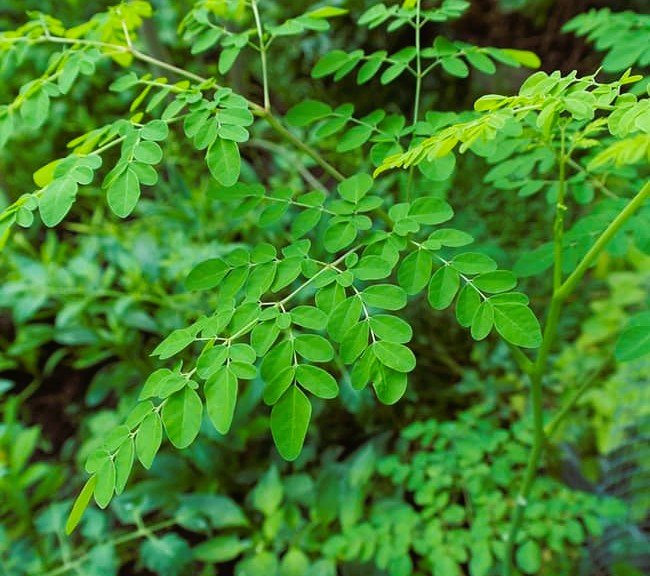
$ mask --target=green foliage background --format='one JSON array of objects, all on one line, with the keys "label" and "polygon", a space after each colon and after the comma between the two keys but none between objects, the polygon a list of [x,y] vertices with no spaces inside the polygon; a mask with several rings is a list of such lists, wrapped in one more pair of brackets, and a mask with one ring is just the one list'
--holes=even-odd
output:
[{"label": "green foliage background", "polygon": [[[509,348],[537,348],[542,341],[537,322],[549,301],[555,204],[565,184],[569,209],[562,248],[565,274],[570,275],[596,238],[648,178],[648,80],[631,78],[650,64],[650,19],[639,12],[576,3],[571,14],[560,1],[496,2],[497,24],[477,37],[473,23],[486,12],[482,2],[448,1],[421,40],[436,64],[422,80],[419,120],[411,131],[414,84],[406,69],[414,35],[406,25],[387,35],[377,1],[335,3],[260,2],[261,18],[269,27],[325,6],[346,9],[279,33],[267,57],[270,99],[290,139],[254,118],[246,102],[224,92],[217,105],[234,119],[210,146],[202,109],[171,125],[157,120],[166,108],[171,119],[178,78],[153,68],[88,51],[57,86],[66,96],[26,97],[14,129],[0,114],[0,279],[0,570],[7,574],[197,574],[307,576],[500,575],[508,528],[532,444],[528,381]],[[650,267],[647,204],[607,246],[559,319],[561,338],[551,355],[544,386],[546,418],[582,389],[572,414],[558,426],[526,507],[514,554],[516,574],[643,574],[647,557],[648,452],[634,443],[648,436],[648,290]],[[259,56],[219,30],[244,31],[255,25],[245,2],[160,1],[149,18],[133,22],[133,34],[143,52],[219,82],[263,106],[264,90]],[[313,277],[321,259],[341,266],[334,284],[348,299],[323,285],[320,296],[266,318],[221,370],[219,346],[203,348],[201,316],[229,315],[241,284],[258,298],[272,286],[285,297],[302,269]],[[542,116],[552,90],[561,84],[562,108],[545,114],[567,119],[565,131],[579,142],[564,185],[559,183],[554,135],[536,142],[537,116],[488,135],[468,154],[420,156],[414,167],[369,178],[374,169],[412,164],[404,152],[427,154],[448,137],[472,147],[466,128],[525,106]],[[52,48],[46,42],[0,55],[0,103],[10,105],[51,63]],[[50,14],[72,28],[108,8],[110,3],[8,2],[0,13],[0,30],[9,31]],[[37,170],[68,153],[67,143],[106,124],[128,142],[140,168],[124,162],[124,149],[110,148],[101,169],[90,156]],[[369,227],[393,229],[400,240],[420,233],[417,248],[393,267],[353,252]],[[126,445],[145,464],[106,487],[98,455],[108,443],[118,452]],[[281,315],[301,333],[293,346],[302,359],[288,381],[275,378],[285,367],[284,352],[269,342]],[[387,376],[372,390],[352,366],[369,346],[368,327],[372,326],[373,351]],[[98,473],[81,495],[96,499],[106,510],[89,507],[72,536],[64,529],[72,504],[88,475]],[[287,284],[278,284],[277,270],[235,282],[232,272],[253,264],[261,270],[278,256],[285,264]],[[367,66],[360,86],[358,47],[368,56],[386,49],[393,61]],[[158,82],[130,111],[148,110],[142,121],[119,123],[146,82]],[[148,400],[171,397],[177,407],[161,409],[168,442],[160,442],[163,429]],[[341,180],[302,149],[300,142],[319,149],[331,168],[353,177]],[[355,306],[368,321],[349,337],[345,318]],[[212,381],[204,411],[191,379]],[[234,411],[220,401],[234,381],[239,393]],[[286,431],[286,421],[306,430],[307,438]],[[299,416],[269,409],[303,405]],[[485,93],[516,95],[507,101],[489,97],[472,104]],[[474,302],[472,285],[492,296]],[[141,427],[134,443],[123,423]],[[247,325],[245,304],[238,301],[241,328]],[[369,284],[356,293],[349,274]],[[39,203],[24,195],[47,189]],[[196,374],[175,364],[177,352]],[[190,424],[174,424],[182,411]],[[95,172],[107,180],[89,182]]]}]

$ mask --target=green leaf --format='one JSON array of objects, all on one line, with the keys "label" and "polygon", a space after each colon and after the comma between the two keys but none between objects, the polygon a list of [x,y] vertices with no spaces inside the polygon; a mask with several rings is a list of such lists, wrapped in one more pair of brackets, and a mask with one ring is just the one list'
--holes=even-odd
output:
[{"label": "green leaf", "polygon": [[442,266],[433,276],[429,284],[428,293],[428,300],[431,306],[435,309],[441,310],[447,308],[452,302],[460,286],[460,278],[458,272],[454,269],[448,266]]},{"label": "green leaf", "polygon": [[478,341],[482,340],[488,336],[491,331],[494,324],[494,308],[489,301],[482,301],[476,310],[471,322],[471,334],[474,339]]},{"label": "green leaf", "polygon": [[304,576],[308,574],[310,563],[308,557],[300,550],[296,548],[290,548],[288,552],[283,556],[279,569],[279,576]]},{"label": "green leaf", "polygon": [[512,58],[520,64],[526,67],[535,69],[541,67],[541,61],[539,57],[533,52],[525,50],[509,49],[501,49],[501,51],[507,55]]},{"label": "green leaf", "polygon": [[411,340],[413,332],[411,326],[405,321],[395,316],[389,315],[376,315],[370,317],[369,322],[370,327],[374,333],[379,339],[389,342],[401,344],[407,343]]},{"label": "green leaf", "polygon": [[165,140],[168,136],[169,130],[167,123],[162,120],[156,119],[145,124],[141,130],[140,135],[144,140],[159,141]]},{"label": "green leaf", "polygon": [[319,367],[308,365],[297,365],[295,376],[298,382],[307,390],[319,398],[328,399],[335,398],[338,394],[338,385],[335,379],[327,372]]},{"label": "green leaf", "polygon": [[356,360],[364,351],[368,346],[368,341],[370,328],[368,322],[364,321],[354,325],[346,331],[339,348],[339,353],[342,361],[346,364],[350,364]]},{"label": "green leaf", "polygon": [[181,328],[173,331],[157,346],[151,354],[153,356],[157,356],[161,359],[166,359],[171,357],[181,351],[193,342],[195,338],[195,332],[189,328]]},{"label": "green leaf", "polygon": [[348,13],[347,9],[331,6],[327,6],[320,8],[307,12],[305,16],[316,19],[325,19],[344,15]]},{"label": "green leaf", "polygon": [[97,471],[97,481],[94,490],[94,497],[98,506],[103,509],[107,507],[111,500],[114,492],[116,479],[115,474],[115,467],[113,461],[110,457],[107,456]]},{"label": "green leaf", "polygon": [[616,345],[615,353],[617,361],[625,362],[641,358],[650,352],[650,323],[641,325],[629,327],[622,332]]},{"label": "green leaf", "polygon": [[277,372],[266,379],[263,397],[264,402],[268,405],[272,405],[276,403],[289,387],[293,384],[297,367],[290,365],[281,369]]},{"label": "green leaf", "polygon": [[49,227],[53,227],[59,224],[69,211],[75,201],[78,185],[71,177],[67,177],[54,180],[43,189],[39,202],[39,213],[44,224]]},{"label": "green leaf", "polygon": [[323,330],[326,328],[328,319],[327,314],[318,308],[311,306],[299,306],[291,310],[291,314],[292,322],[297,325],[314,330]]},{"label": "green leaf", "polygon": [[339,303],[333,310],[327,325],[327,331],[331,338],[336,342],[341,342],[348,330],[357,323],[362,312],[363,307],[361,301],[357,295],[346,299]]},{"label": "green leaf", "polygon": [[242,539],[235,535],[224,535],[208,539],[202,542],[193,548],[193,557],[197,560],[207,563],[220,563],[227,562],[236,558],[251,546],[250,542]]},{"label": "green leaf", "polygon": [[370,175],[363,173],[359,173],[345,180],[338,185],[338,192],[343,199],[356,204],[365,196],[372,187],[373,183],[373,179]]},{"label": "green leaf", "polygon": [[465,78],[469,75],[469,71],[468,67],[462,59],[456,56],[450,56],[441,59],[441,64],[443,69],[448,73],[453,76],[461,78]]},{"label": "green leaf", "polygon": [[346,64],[349,58],[347,53],[341,50],[334,50],[320,58],[314,67],[311,74],[313,78],[320,78],[334,73]]},{"label": "green leaf", "polygon": [[480,253],[463,253],[453,258],[450,265],[459,272],[466,274],[478,274],[491,272],[497,268],[496,262],[488,256]]},{"label": "green leaf", "polygon": [[133,154],[135,159],[146,164],[152,165],[158,163],[162,160],[163,154],[161,147],[156,142],[144,140],[140,142],[135,146]]},{"label": "green leaf", "polygon": [[206,162],[212,175],[218,182],[224,186],[232,186],[238,182],[241,169],[241,159],[239,149],[235,142],[221,138],[217,138],[209,147],[206,154]]},{"label": "green leaf", "polygon": [[370,126],[355,126],[347,131],[339,140],[336,148],[337,152],[342,153],[357,149],[369,140],[372,135],[374,128]]},{"label": "green leaf", "polygon": [[153,412],[146,417],[139,426],[136,437],[135,444],[136,453],[143,467],[149,469],[160,447],[162,440],[162,423],[160,417],[157,412]]},{"label": "green leaf", "polygon": [[429,196],[419,198],[412,202],[408,214],[411,219],[423,225],[433,225],[448,221],[453,217],[453,211],[450,205],[446,201],[434,197]]},{"label": "green leaf", "polygon": [[225,435],[230,429],[234,415],[238,394],[238,379],[229,367],[223,367],[206,382],[205,388],[206,408],[209,417],[218,432]]},{"label": "green leaf", "polygon": [[70,535],[79,523],[85,511],[89,504],[96,486],[97,476],[93,475],[87,480],[79,494],[75,500],[72,508],[66,522],[65,529],[66,535]]},{"label": "green leaf", "polygon": [[271,430],[274,441],[280,454],[285,460],[292,461],[298,457],[302,449],[311,416],[312,408],[308,398],[295,384],[288,389],[274,406],[271,413]]},{"label": "green leaf", "polygon": [[529,540],[522,545],[518,547],[515,556],[518,567],[526,574],[538,574],[541,567],[541,551],[538,544],[535,541]]},{"label": "green leaf", "polygon": [[504,270],[497,270],[492,272],[484,273],[473,279],[473,283],[481,292],[494,293],[506,292],[514,288],[517,283],[517,278],[512,272]]},{"label": "green leaf", "polygon": [[494,305],[494,320],[495,326],[498,332],[504,339],[512,344],[526,348],[536,348],[540,346],[542,341],[541,329],[538,321],[533,312],[526,305],[514,303],[500,303]]},{"label": "green leaf", "polygon": [[203,350],[197,361],[197,372],[199,376],[204,379],[208,379],[222,367],[226,360],[229,352],[228,347],[221,345],[217,345]]},{"label": "green leaf", "polygon": [[406,373],[396,371],[389,368],[381,367],[376,376],[373,382],[373,387],[378,398],[384,405],[391,405],[396,403],[404,394],[406,390],[408,381]]},{"label": "green leaf", "polygon": [[403,287],[407,294],[412,295],[419,293],[426,286],[430,279],[433,265],[433,257],[425,250],[418,250],[408,255],[403,261],[398,271],[398,278],[399,284]]},{"label": "green leaf", "polygon": [[188,276],[185,282],[185,286],[190,290],[204,290],[213,288],[219,285],[232,268],[227,263],[220,259],[211,259],[200,263],[194,267]]},{"label": "green leaf", "polygon": [[324,245],[327,251],[331,253],[335,253],[351,244],[355,239],[357,235],[357,228],[349,221],[338,222],[329,226],[324,235]]},{"label": "green leaf", "polygon": [[379,361],[384,365],[398,372],[410,372],[415,368],[416,360],[412,351],[404,345],[385,341],[377,341],[372,346],[372,350]]},{"label": "green leaf", "polygon": [[266,516],[270,516],[280,508],[284,495],[284,487],[276,466],[272,465],[266,473],[261,478],[252,492],[252,505],[254,509],[260,511]]},{"label": "green leaf", "polygon": [[308,334],[301,334],[295,338],[294,343],[295,349],[298,354],[307,360],[313,362],[327,362],[333,359],[334,355],[334,350],[330,342],[321,336]]},{"label": "green leaf", "polygon": [[469,327],[472,323],[473,317],[481,302],[481,298],[478,292],[471,284],[466,284],[461,290],[458,296],[456,307],[456,317],[460,325],[464,327]]},{"label": "green leaf", "polygon": [[168,398],[162,410],[162,418],[167,435],[174,446],[180,449],[185,448],[193,442],[199,431],[201,424],[202,412],[203,408],[202,403],[197,393],[189,387],[185,387]]},{"label": "green leaf", "polygon": [[130,166],[109,184],[107,191],[107,201],[110,208],[116,215],[122,218],[128,217],[135,207],[140,196],[140,184],[138,176],[134,169]]},{"label": "green leaf", "polygon": [[390,310],[398,310],[406,306],[407,300],[406,292],[401,287],[388,284],[377,284],[367,288],[361,293],[361,297],[364,303],[369,306],[381,309]]},{"label": "green leaf", "polygon": [[129,437],[122,445],[119,449],[115,457],[114,461],[116,472],[115,492],[119,496],[124,490],[134,462],[134,439]]},{"label": "green leaf", "polygon": [[306,126],[318,120],[328,116],[332,113],[332,108],[327,104],[314,100],[307,99],[292,107],[286,114],[286,119],[289,124],[299,127]]}]

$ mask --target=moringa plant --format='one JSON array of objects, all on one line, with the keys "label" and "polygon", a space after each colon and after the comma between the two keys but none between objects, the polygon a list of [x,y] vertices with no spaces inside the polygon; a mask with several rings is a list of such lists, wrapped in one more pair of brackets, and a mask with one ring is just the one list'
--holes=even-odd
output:
[{"label": "moringa plant", "polygon": [[[95,76],[112,62],[122,70],[109,89],[128,101],[124,116],[69,141],[68,152],[35,172],[36,190],[22,195],[0,214],[0,240],[9,242],[14,226],[31,227],[36,214],[48,228],[58,226],[95,182],[100,183],[110,211],[119,218],[135,217],[141,195],[154,199],[165,147],[183,145],[190,156],[203,155],[207,169],[199,172],[196,185],[230,217],[228,233],[242,231],[247,243],[194,265],[185,282],[186,289],[215,295],[213,309],[198,312],[192,324],[172,331],[151,353],[163,363],[143,383],[138,402],[128,417],[85,462],[89,477],[71,511],[66,530],[73,531],[92,497],[102,509],[125,488],[136,458],[149,469],[165,435],[176,448],[185,449],[196,439],[205,414],[220,434],[229,433],[240,390],[251,379],[262,379],[273,439],[282,458],[293,461],[301,454],[315,399],[335,399],[342,377],[358,390],[371,386],[380,402],[394,405],[404,394],[417,359],[408,345],[414,330],[399,313],[423,293],[433,311],[454,307],[455,318],[478,342],[493,333],[505,342],[530,386],[533,433],[527,469],[513,500],[511,528],[497,554],[505,575],[512,574],[514,556],[522,557],[520,527],[544,449],[591,379],[547,420],[544,381],[550,355],[561,337],[560,319],[587,273],[609,246],[633,243],[647,250],[648,184],[641,172],[650,155],[650,100],[626,90],[644,79],[628,70],[615,81],[535,71],[513,96],[489,94],[477,99],[473,110],[460,114],[425,111],[426,89],[442,75],[496,74],[497,66],[538,68],[539,58],[527,51],[475,46],[441,36],[425,43],[435,25],[459,18],[470,5],[464,1],[377,3],[357,18],[359,27],[411,31],[414,43],[395,52],[334,49],[318,59],[311,77],[353,81],[364,90],[397,82],[414,92],[408,115],[389,107],[358,116],[352,104],[303,99],[281,115],[273,101],[272,55],[297,36],[328,31],[332,19],[347,15],[347,10],[327,5],[277,23],[256,0],[199,0],[186,15],[178,29],[193,54],[213,53],[202,75],[151,54],[138,29],[153,12],[147,1],[124,2],[71,29],[52,16],[34,12],[22,27],[0,35],[0,61],[11,67],[42,44],[52,49],[44,74],[25,84],[12,103],[0,106],[0,145],[6,145],[17,131],[38,130],[48,118],[56,99],[70,95],[80,75]],[[549,241],[530,252],[520,251],[513,272],[471,246],[475,239],[467,231],[449,226],[455,211],[438,189],[469,151],[492,165],[484,182],[525,206],[525,198],[544,193],[554,217]],[[260,94],[241,94],[227,86],[228,75],[248,53],[259,56]],[[648,317],[641,314],[621,336],[617,354],[629,360],[648,352]],[[288,167],[259,171],[250,153],[256,147],[291,159]],[[532,304],[518,286],[518,277],[531,277],[551,290],[550,296]],[[611,191],[608,180],[622,176],[630,183],[623,193]],[[299,174],[300,183],[282,183],[287,171]]]}]

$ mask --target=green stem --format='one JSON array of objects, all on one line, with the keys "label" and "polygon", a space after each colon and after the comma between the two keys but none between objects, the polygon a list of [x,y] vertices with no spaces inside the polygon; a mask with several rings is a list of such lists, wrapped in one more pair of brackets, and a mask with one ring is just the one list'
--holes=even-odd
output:
[{"label": "green stem", "polygon": [[562,126],[561,133],[561,142],[560,151],[558,157],[559,172],[558,189],[558,194],[556,202],[556,210],[554,226],[554,260],[553,283],[553,290],[555,294],[562,282],[562,254],[563,248],[562,244],[564,232],[564,216],[566,209],[565,202],[566,186],[566,165],[565,142],[565,130]]},{"label": "green stem", "polygon": [[288,130],[273,114],[268,111],[262,109],[256,113],[266,120],[269,125],[280,135],[297,148],[313,159],[327,173],[338,181],[344,180],[345,176],[323,158],[319,153]]},{"label": "green stem", "polygon": [[[129,533],[117,538],[108,541],[103,544],[117,546],[139,538],[148,537],[153,533],[170,527],[174,525],[176,521],[170,520],[166,520],[152,525],[148,527],[141,528],[136,531]],[[89,551],[54,569],[42,574],[42,576],[57,576],[65,573],[76,567],[90,556],[92,550]]]},{"label": "green stem", "polygon": [[610,224],[597,240],[572,273],[561,286],[558,291],[558,296],[566,298],[574,291],[577,285],[598,256],[610,241],[627,221],[645,202],[650,196],[650,182],[649,180]]},{"label": "green stem", "polygon": [[560,425],[565,418],[575,406],[585,392],[589,390],[593,384],[597,382],[599,377],[610,364],[607,360],[587,378],[584,381],[574,392],[566,403],[560,409],[550,422],[545,426],[545,435],[547,441],[556,433]]},{"label": "green stem", "polygon": [[[521,488],[517,497],[510,530],[506,541],[503,571],[503,576],[511,576],[513,572],[513,553],[518,533],[522,523],[524,513],[546,442],[546,437],[543,420],[543,405],[542,382],[551,348],[555,341],[561,310],[566,299],[572,294],[590,266],[612,238],[638,209],[643,205],[650,195],[650,180],[642,188],[610,224],[579,263],[574,272],[553,292],[545,327],[542,344],[530,375],[531,389],[531,402],[533,414],[533,444]],[[560,412],[547,428],[552,434],[588,386],[584,384],[579,391]]]},{"label": "green stem", "polygon": [[417,0],[416,9],[415,37],[416,57],[416,80],[413,115],[413,125],[416,125],[418,120],[421,94],[422,80],[423,76],[422,73],[421,50],[421,0]]},{"label": "green stem", "polygon": [[251,0],[251,6],[253,11],[259,42],[259,47],[262,71],[263,86],[264,110],[270,110],[270,102],[266,52],[267,48],[264,42],[263,29],[256,0]]}]

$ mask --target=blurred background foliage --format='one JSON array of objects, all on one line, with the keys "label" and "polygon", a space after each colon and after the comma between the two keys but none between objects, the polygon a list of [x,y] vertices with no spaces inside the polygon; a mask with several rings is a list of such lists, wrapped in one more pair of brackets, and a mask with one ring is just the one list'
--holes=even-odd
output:
[{"label": "blurred background foliage", "polygon": [[[155,194],[139,202],[136,218],[120,222],[110,215],[97,188],[78,201],[71,218],[54,231],[37,225],[14,234],[0,256],[0,566],[2,574],[158,574],[162,576],[189,574],[312,576],[493,575],[501,534],[505,531],[510,487],[524,466],[529,441],[525,426],[510,427],[525,413],[526,388],[504,346],[491,340],[474,344],[447,313],[432,314],[416,304],[410,308],[418,366],[405,397],[396,407],[380,406],[368,392],[357,392],[343,380],[341,401],[318,407],[303,456],[291,466],[277,457],[267,430],[259,383],[253,382],[241,398],[232,432],[224,439],[208,425],[192,448],[179,452],[166,447],[148,474],[140,472],[108,511],[89,510],[78,535],[64,537],[63,527],[83,461],[99,438],[121,422],[136,399],[142,380],[158,365],[148,354],[162,337],[216,303],[205,293],[186,293],[182,283],[192,264],[235,246],[252,227],[244,220],[232,227],[231,214],[206,193],[205,166],[182,141],[172,141]],[[557,448],[536,488],[535,506],[530,507],[516,561],[522,574],[639,576],[649,571],[648,538],[650,401],[647,385],[650,364],[647,358],[620,365],[612,357],[617,335],[634,314],[647,308],[650,259],[633,243],[603,256],[590,283],[562,321],[572,338],[555,357],[548,387],[550,403],[565,397],[588,376],[594,384],[554,437]],[[648,67],[648,22],[642,1],[475,0],[463,19],[441,25],[437,33],[479,45],[528,49],[539,54],[544,69],[590,73],[604,61],[605,73]],[[398,83],[360,91],[352,81],[313,81],[308,73],[320,56],[333,48],[360,44],[366,51],[397,50],[410,39],[376,30],[359,29],[347,15],[337,20],[330,33],[284,42],[269,63],[275,103],[281,112],[308,96],[337,104],[352,101],[360,115],[386,103],[388,111],[409,111],[412,94]],[[544,193],[526,198],[526,208],[506,200],[497,178],[488,177],[491,166],[470,156],[452,179],[431,185],[452,199],[464,227],[483,243],[482,249],[508,262],[514,251],[539,246],[550,221]],[[69,98],[56,100],[50,122],[35,131],[22,133],[0,152],[0,208],[33,188],[32,173],[63,150],[71,137],[119,117],[127,99],[108,90],[109,74],[80,77]],[[424,85],[424,110],[458,112],[484,92],[511,93],[523,79],[521,70],[502,69],[496,76],[472,75],[462,80],[433,74]],[[149,51],[193,70],[215,71],[215,52],[191,56],[176,30],[192,1],[153,0],[155,18],[144,25],[143,36]],[[94,0],[5,0],[0,8],[0,31],[18,27],[29,9],[52,13],[69,25],[86,20],[109,4]],[[290,152],[281,148],[249,146],[246,169],[264,173],[279,186],[302,186]],[[46,67],[48,48],[38,46],[20,62],[0,70],[0,102],[10,102],[23,84]],[[258,62],[241,58],[228,77],[229,85],[259,101]],[[311,1],[264,2],[265,18],[278,21],[309,8]],[[370,0],[335,1],[357,14],[374,3]],[[631,48],[634,62],[611,37],[614,29]],[[527,286],[530,294],[544,293],[533,278]]]}]

